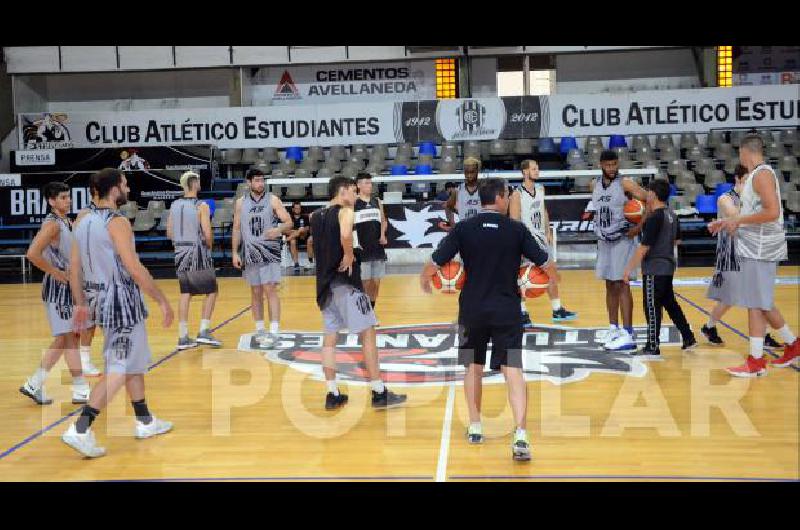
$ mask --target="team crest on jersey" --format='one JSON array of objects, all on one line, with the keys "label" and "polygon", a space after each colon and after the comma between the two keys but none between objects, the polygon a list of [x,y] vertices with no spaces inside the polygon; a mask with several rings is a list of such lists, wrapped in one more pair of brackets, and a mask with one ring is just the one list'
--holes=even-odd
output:
[{"label": "team crest on jersey", "polygon": [[[525,333],[523,339],[523,370],[526,381],[548,381],[557,385],[584,380],[593,373],[615,373],[620,375],[642,377],[647,373],[646,365],[640,360],[622,352],[607,352],[602,349],[601,338],[605,328],[575,328],[560,326],[538,325]],[[429,324],[421,325],[386,327],[377,330],[377,343],[381,369],[387,383],[415,386],[434,386],[463,381],[464,367],[458,364],[457,354],[458,334],[454,324]],[[241,336],[238,349],[262,353],[271,362],[285,364],[295,370],[310,374],[314,379],[322,381],[321,352],[323,336],[322,332],[283,332],[272,349],[261,348],[252,333]],[[368,379],[357,335],[340,333],[336,351],[337,367],[340,379],[353,384],[367,384]],[[662,325],[661,344],[680,344],[680,334],[673,325]],[[491,359],[487,358],[484,383],[504,383],[501,372],[487,370]],[[635,328],[640,344],[645,342],[646,327]]]}]

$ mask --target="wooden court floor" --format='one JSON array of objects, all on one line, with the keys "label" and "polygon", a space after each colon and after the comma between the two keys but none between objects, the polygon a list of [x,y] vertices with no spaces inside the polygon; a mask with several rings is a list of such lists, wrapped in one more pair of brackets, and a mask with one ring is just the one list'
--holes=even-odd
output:
[{"label": "wooden court floor", "polygon": [[[56,404],[40,408],[17,392],[50,341],[38,284],[0,286],[0,320],[4,369],[0,377],[0,479],[8,481],[171,480],[451,480],[798,480],[798,369],[771,369],[765,378],[732,380],[722,369],[742,360],[746,352],[746,312],[733,308],[720,328],[725,347],[702,346],[684,355],[676,344],[661,348],[666,360],[625,370],[582,359],[580,377],[529,381],[528,425],[534,456],[529,464],[510,460],[511,417],[504,384],[485,384],[483,397],[485,444],[473,447],[465,441],[466,409],[461,385],[445,382],[389,387],[409,394],[408,407],[376,413],[368,405],[368,386],[342,383],[350,397],[350,405],[338,412],[324,411],[324,384],[318,380],[319,369],[305,364],[305,370],[270,360],[258,352],[236,350],[240,336],[253,330],[247,287],[240,278],[224,278],[214,320],[223,350],[200,348],[174,353],[178,325],[161,330],[155,314],[148,321],[154,366],[147,377],[147,397],[152,412],[175,423],[173,433],[140,442],[132,438],[133,418],[127,398],[121,394],[95,424],[95,432],[109,454],[100,460],[84,460],[59,440],[78,407],[69,403],[69,377],[63,361],[51,375],[47,387]],[[377,311],[382,326],[412,326],[408,332],[425,331],[425,324],[454,322],[458,300],[452,295],[422,293],[413,275],[391,275],[384,280]],[[590,271],[562,271],[561,297],[567,308],[580,313],[559,332],[570,338],[569,330],[606,327],[603,286]],[[282,287],[282,332],[320,332],[322,321],[316,306],[313,277],[286,277]],[[711,305],[702,286],[686,285],[675,288],[697,335]],[[777,303],[795,331],[800,329],[798,284],[776,286]],[[534,321],[551,327],[547,297],[528,302]],[[641,288],[635,288],[634,325],[642,325]],[[707,268],[681,268],[680,278],[708,277]],[[177,303],[177,281],[159,280],[160,287]],[[193,303],[190,330],[196,334],[200,302]],[[781,267],[780,277],[797,278],[800,267]],[[99,335],[92,350],[96,365],[101,363]],[[388,368],[403,369],[402,357]]]}]

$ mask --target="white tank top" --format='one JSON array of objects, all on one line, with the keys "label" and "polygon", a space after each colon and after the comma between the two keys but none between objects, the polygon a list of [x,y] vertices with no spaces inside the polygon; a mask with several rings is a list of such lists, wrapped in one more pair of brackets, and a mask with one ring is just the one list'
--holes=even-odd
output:
[{"label": "white tank top", "polygon": [[766,261],[780,261],[788,259],[788,251],[784,228],[784,218],[779,185],[774,170],[767,164],[760,164],[746,177],[741,196],[741,206],[740,215],[747,216],[760,212],[763,208],[761,198],[753,187],[753,178],[758,171],[766,170],[771,173],[776,191],[779,208],[779,216],[775,221],[759,224],[741,225],[737,231],[736,250],[739,256],[750,259]]},{"label": "white tank top", "polygon": [[529,229],[533,236],[542,243],[546,243],[545,211],[544,202],[544,187],[538,184],[534,186],[534,193],[529,192],[522,184],[518,188],[521,199],[521,220],[525,226]]}]

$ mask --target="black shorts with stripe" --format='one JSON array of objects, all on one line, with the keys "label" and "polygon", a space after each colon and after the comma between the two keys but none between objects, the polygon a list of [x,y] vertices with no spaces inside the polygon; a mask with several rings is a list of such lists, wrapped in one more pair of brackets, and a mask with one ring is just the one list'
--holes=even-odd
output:
[{"label": "black shorts with stripe", "polygon": [[212,267],[211,269],[207,269],[192,271],[181,271],[177,272],[181,294],[200,295],[206,295],[216,293],[218,288],[215,271]]}]

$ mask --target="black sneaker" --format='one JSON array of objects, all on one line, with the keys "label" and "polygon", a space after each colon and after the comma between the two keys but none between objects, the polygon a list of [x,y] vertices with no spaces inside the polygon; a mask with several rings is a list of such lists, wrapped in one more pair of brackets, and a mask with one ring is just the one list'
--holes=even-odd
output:
[{"label": "black sneaker", "polygon": [[299,274],[301,270],[299,263],[295,263],[294,266],[294,272],[297,274]]},{"label": "black sneaker", "polygon": [[338,396],[333,394],[332,392],[328,392],[326,398],[325,406],[326,410],[332,410],[344,406],[348,401],[348,396],[339,392]]},{"label": "black sneaker", "polygon": [[559,309],[552,312],[552,320],[555,322],[566,321],[570,321],[576,319],[577,313],[566,310],[563,306]]},{"label": "black sneaker", "polygon": [[661,355],[659,347],[648,344],[646,344],[642,349],[635,351],[630,355],[638,359],[652,361],[659,361],[663,359]]},{"label": "black sneaker", "polygon": [[525,312],[524,312],[522,313],[521,314],[521,323],[524,329],[525,328],[529,328],[533,327],[532,321],[531,321],[529,313]]},{"label": "black sneaker", "polygon": [[683,340],[683,343],[681,349],[683,351],[688,351],[692,350],[696,348],[697,344],[696,338],[692,335],[686,339]]},{"label": "black sneaker", "polygon": [[773,338],[772,338],[770,334],[766,334],[764,340],[764,346],[770,347],[773,348],[780,348],[784,347],[784,345],[779,343]]},{"label": "black sneaker", "polygon": [[396,407],[402,405],[407,400],[407,396],[403,394],[395,394],[386,388],[383,393],[372,391],[372,407],[376,409],[386,409]]},{"label": "black sneaker", "polygon": [[701,333],[705,336],[709,343],[716,345],[720,345],[724,344],[723,340],[722,340],[717,331],[716,326],[709,327],[704,324],[701,328]]}]

